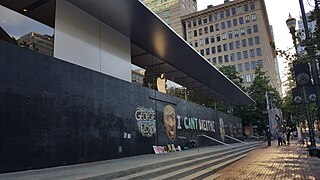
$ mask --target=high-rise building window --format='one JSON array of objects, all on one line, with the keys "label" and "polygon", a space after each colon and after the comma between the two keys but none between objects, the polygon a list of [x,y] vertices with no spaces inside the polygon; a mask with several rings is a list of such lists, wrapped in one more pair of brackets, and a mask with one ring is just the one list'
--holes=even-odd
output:
[{"label": "high-rise building window", "polygon": [[234,49],[234,42],[230,42],[229,45],[229,49],[232,50]]},{"label": "high-rise building window", "polygon": [[228,55],[224,55],[224,59],[225,63],[229,62],[229,56]]},{"label": "high-rise building window", "polygon": [[224,11],[221,11],[220,14],[220,19],[223,19],[224,17]]},{"label": "high-rise building window", "polygon": [[243,52],[243,57],[244,59],[248,59],[248,52],[249,51],[245,50]]},{"label": "high-rise building window", "polygon": [[250,21],[250,16],[248,14],[246,17],[245,15],[245,19],[246,23],[249,23]]},{"label": "high-rise building window", "polygon": [[246,47],[247,46],[247,42],[246,39],[242,39],[242,47]]},{"label": "high-rise building window", "polygon": [[214,16],[210,15],[207,17],[209,18],[209,22],[212,22],[213,21],[213,17]]},{"label": "high-rise building window", "polygon": [[192,31],[189,31],[188,34],[188,38],[192,38]]},{"label": "high-rise building window", "polygon": [[257,56],[262,56],[262,52],[261,48],[256,48],[256,52]]},{"label": "high-rise building window", "polygon": [[240,47],[240,41],[238,39],[236,42],[235,40],[235,45],[238,50]]},{"label": "high-rise building window", "polygon": [[236,54],[232,53],[230,55],[230,60],[231,62],[235,61],[235,55]]},{"label": "high-rise building window", "polygon": [[206,16],[203,20],[203,23],[206,24],[207,22],[207,18]]},{"label": "high-rise building window", "polygon": [[252,79],[254,80],[256,76],[256,74],[254,72],[252,75]]},{"label": "high-rise building window", "polygon": [[223,63],[223,59],[222,56],[218,56],[218,60],[219,64],[222,64]]},{"label": "high-rise building window", "polygon": [[203,44],[203,39],[199,39],[199,45],[202,46],[203,46],[204,42]]},{"label": "high-rise building window", "polygon": [[203,57],[204,55],[204,50],[202,49],[201,48],[200,53]]},{"label": "high-rise building window", "polygon": [[256,69],[256,61],[251,61],[251,68],[252,70]]},{"label": "high-rise building window", "polygon": [[258,60],[257,62],[257,66],[263,68],[263,61],[262,60]]},{"label": "high-rise building window", "polygon": [[163,13],[163,17],[166,17],[170,15],[170,11],[168,10],[164,10],[166,11],[163,11],[162,15]]},{"label": "high-rise building window", "polygon": [[255,44],[260,44],[260,37],[259,36],[255,36]]},{"label": "high-rise building window", "polygon": [[249,62],[246,62],[244,63],[245,71],[249,71],[250,69],[250,67]]},{"label": "high-rise building window", "polygon": [[252,75],[248,74],[246,76],[246,82],[251,82],[251,76]]},{"label": "high-rise building window", "polygon": [[219,15],[220,14],[216,13],[214,15],[214,20],[218,20],[219,19]]},{"label": "high-rise building window", "polygon": [[222,52],[222,50],[221,45],[218,45],[217,47],[217,51],[218,53]]},{"label": "high-rise building window", "polygon": [[224,44],[223,45],[223,50],[224,52],[228,51],[228,44],[226,43]]},{"label": "high-rise building window", "polygon": [[230,28],[231,26],[231,20],[228,20],[227,23],[227,27]]},{"label": "high-rise building window", "polygon": [[199,30],[199,35],[202,35],[203,33],[203,29],[201,27]]},{"label": "high-rise building window", "polygon": [[188,23],[188,28],[191,28],[191,21],[188,21],[187,25]]},{"label": "high-rise building window", "polygon": [[213,42],[214,44],[215,40],[214,36],[210,36],[210,40],[212,44]]},{"label": "high-rise building window", "polygon": [[244,7],[244,12],[245,12],[249,11],[249,7],[248,4],[245,4]]},{"label": "high-rise building window", "polygon": [[191,46],[193,46],[193,43],[191,42],[188,44]]},{"label": "high-rise building window", "polygon": [[251,17],[252,21],[256,21],[257,17],[256,19],[256,14],[255,13],[251,15]]},{"label": "high-rise building window", "polygon": [[202,19],[200,17],[198,20],[198,25],[201,25],[202,23]]},{"label": "high-rise building window", "polygon": [[235,19],[237,18],[233,19],[233,26],[237,26],[237,19]]},{"label": "high-rise building window", "polygon": [[242,60],[242,56],[241,52],[237,52],[237,60]]},{"label": "high-rise building window", "polygon": [[243,17],[239,17],[239,23],[240,25],[244,23]]},{"label": "high-rise building window", "polygon": [[227,37],[226,33],[222,33],[222,40],[226,40],[227,38]]},{"label": "high-rise building window", "polygon": [[238,72],[242,72],[243,71],[243,67],[242,64],[238,64]]},{"label": "high-rise building window", "polygon": [[216,57],[213,57],[212,60],[212,64],[216,64],[217,62],[216,61]]},{"label": "high-rise building window", "polygon": [[249,46],[253,46],[253,38],[248,38],[248,44]]},{"label": "high-rise building window", "polygon": [[214,28],[213,25],[211,25],[209,26],[210,32],[214,32]]},{"label": "high-rise building window", "polygon": [[208,27],[204,27],[204,33],[207,34],[208,32]]},{"label": "high-rise building window", "polygon": [[216,31],[219,31],[220,29],[220,24],[218,23],[216,24],[215,25]]},{"label": "high-rise building window", "polygon": [[251,34],[252,32],[251,26],[247,26],[247,34]]},{"label": "high-rise building window", "polygon": [[236,9],[238,10],[238,14],[242,14],[243,13],[242,6],[240,6]]},{"label": "high-rise building window", "polygon": [[217,34],[216,36],[217,42],[221,41],[220,34]]},{"label": "high-rise building window", "polygon": [[228,38],[231,39],[233,38],[233,34],[232,31],[229,31],[228,34]]},{"label": "high-rise building window", "polygon": [[198,36],[197,35],[197,30],[192,31],[194,32],[194,37]]},{"label": "high-rise building window", "polygon": [[255,5],[254,2],[250,4],[250,9],[253,10],[255,9]]},{"label": "high-rise building window", "polygon": [[249,52],[250,52],[250,56],[251,58],[255,57],[255,53],[254,49],[250,49]]},{"label": "high-rise building window", "polygon": [[234,35],[235,37],[239,37],[239,33],[238,29],[236,30],[234,30]]},{"label": "high-rise building window", "polygon": [[198,26],[196,24],[196,20],[193,20],[193,27]]},{"label": "high-rise building window", "polygon": [[236,15],[236,8],[234,6],[231,10],[231,12],[233,16]]},{"label": "high-rise building window", "polygon": [[245,35],[245,30],[246,29],[242,28],[240,30],[241,35]]},{"label": "high-rise building window", "polygon": [[210,55],[210,48],[206,48],[206,55]]},{"label": "high-rise building window", "polygon": [[225,26],[225,22],[221,22],[221,29],[225,29],[226,27]]},{"label": "high-rise building window", "polygon": [[205,37],[205,43],[206,45],[209,44],[209,37]]},{"label": "high-rise building window", "polygon": [[212,47],[211,48],[211,53],[214,54],[216,53],[216,47],[214,46]]},{"label": "high-rise building window", "polygon": [[194,41],[195,47],[198,47],[198,40],[196,40]]},{"label": "high-rise building window", "polygon": [[228,9],[225,10],[226,16],[227,17],[231,16],[230,15],[230,10]]},{"label": "high-rise building window", "polygon": [[253,24],[253,29],[254,33],[257,33],[258,31],[258,25],[256,23],[254,26]]}]

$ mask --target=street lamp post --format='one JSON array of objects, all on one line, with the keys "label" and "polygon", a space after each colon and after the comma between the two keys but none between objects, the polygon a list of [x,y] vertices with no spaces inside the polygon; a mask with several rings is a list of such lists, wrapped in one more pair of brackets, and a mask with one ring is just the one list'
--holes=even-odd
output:
[{"label": "street lamp post", "polygon": [[[306,93],[305,86],[302,86],[301,88],[301,92],[303,99],[305,105],[307,118],[309,131],[310,143],[310,147],[309,151],[310,155],[316,155],[317,153],[314,136],[314,126],[311,114],[308,97],[307,97]],[[296,34],[295,36],[296,30],[295,31],[296,23],[296,19],[294,18],[289,14],[289,17],[286,23],[292,36],[293,42],[295,48],[296,54],[296,56],[300,56],[299,55],[296,42]]]}]

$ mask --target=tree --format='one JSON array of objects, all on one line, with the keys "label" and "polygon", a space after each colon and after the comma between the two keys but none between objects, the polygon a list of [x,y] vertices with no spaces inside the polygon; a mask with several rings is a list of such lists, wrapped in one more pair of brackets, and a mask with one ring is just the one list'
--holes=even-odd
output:
[{"label": "tree", "polygon": [[234,83],[240,88],[243,90],[245,90],[245,88],[240,84],[242,83],[242,79],[240,77],[238,72],[237,71],[235,66],[234,65],[230,65],[228,66],[223,66],[219,68],[220,71]]},{"label": "tree", "polygon": [[243,120],[243,126],[251,124],[259,126],[258,127],[258,133],[261,134],[266,127],[268,122],[268,117],[266,113],[266,104],[265,93],[268,92],[273,92],[274,96],[273,98],[276,105],[279,109],[281,106],[281,99],[279,94],[276,89],[271,87],[269,83],[269,77],[265,76],[265,72],[262,72],[260,67],[257,67],[256,71],[255,72],[256,76],[251,86],[247,89],[250,96],[250,97],[254,99],[256,103],[255,106],[238,106],[235,110],[235,114]]}]

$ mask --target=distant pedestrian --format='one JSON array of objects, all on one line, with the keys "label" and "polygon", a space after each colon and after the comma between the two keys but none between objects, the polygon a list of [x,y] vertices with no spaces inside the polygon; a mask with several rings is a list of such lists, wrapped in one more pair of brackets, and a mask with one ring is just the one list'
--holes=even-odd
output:
[{"label": "distant pedestrian", "polygon": [[278,132],[277,136],[278,142],[278,146],[282,146],[282,133],[280,132]]},{"label": "distant pedestrian", "polygon": [[282,134],[282,142],[284,146],[286,146],[286,142],[287,136],[285,132]]},{"label": "distant pedestrian", "polygon": [[287,135],[287,143],[289,146],[290,142],[290,132],[288,130]]},{"label": "distant pedestrian", "polygon": [[266,133],[266,137],[268,142],[268,146],[271,146],[271,137],[272,135],[269,129],[268,129]]}]

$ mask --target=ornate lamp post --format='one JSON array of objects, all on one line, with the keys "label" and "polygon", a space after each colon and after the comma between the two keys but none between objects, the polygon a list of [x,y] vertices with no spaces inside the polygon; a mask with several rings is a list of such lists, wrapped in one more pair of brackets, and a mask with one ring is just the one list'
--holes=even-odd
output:
[{"label": "ornate lamp post", "polygon": [[[304,104],[305,104],[306,112],[308,123],[310,141],[309,154],[312,155],[316,155],[317,153],[314,136],[314,122],[312,118],[309,104],[310,102],[308,98],[308,96],[306,92],[306,88],[307,84],[311,82],[311,78],[309,74],[309,73],[304,72],[300,72],[296,74],[295,73],[295,78],[300,90]],[[287,26],[292,36],[292,38],[296,53],[296,56],[300,56],[299,55],[297,47],[296,38],[297,38],[295,34],[296,32],[295,27],[296,29],[296,19],[294,18],[289,14],[289,18],[286,21]],[[298,66],[302,66],[307,67],[308,72],[309,70],[309,66],[307,63],[303,63]]]},{"label": "ornate lamp post", "polygon": [[298,55],[298,52],[296,40],[296,34],[295,36],[296,30],[295,31],[296,25],[296,19],[292,17],[290,13],[289,12],[289,16],[287,20],[286,21],[287,26],[289,29],[292,36],[294,47],[295,47],[296,55]]}]

